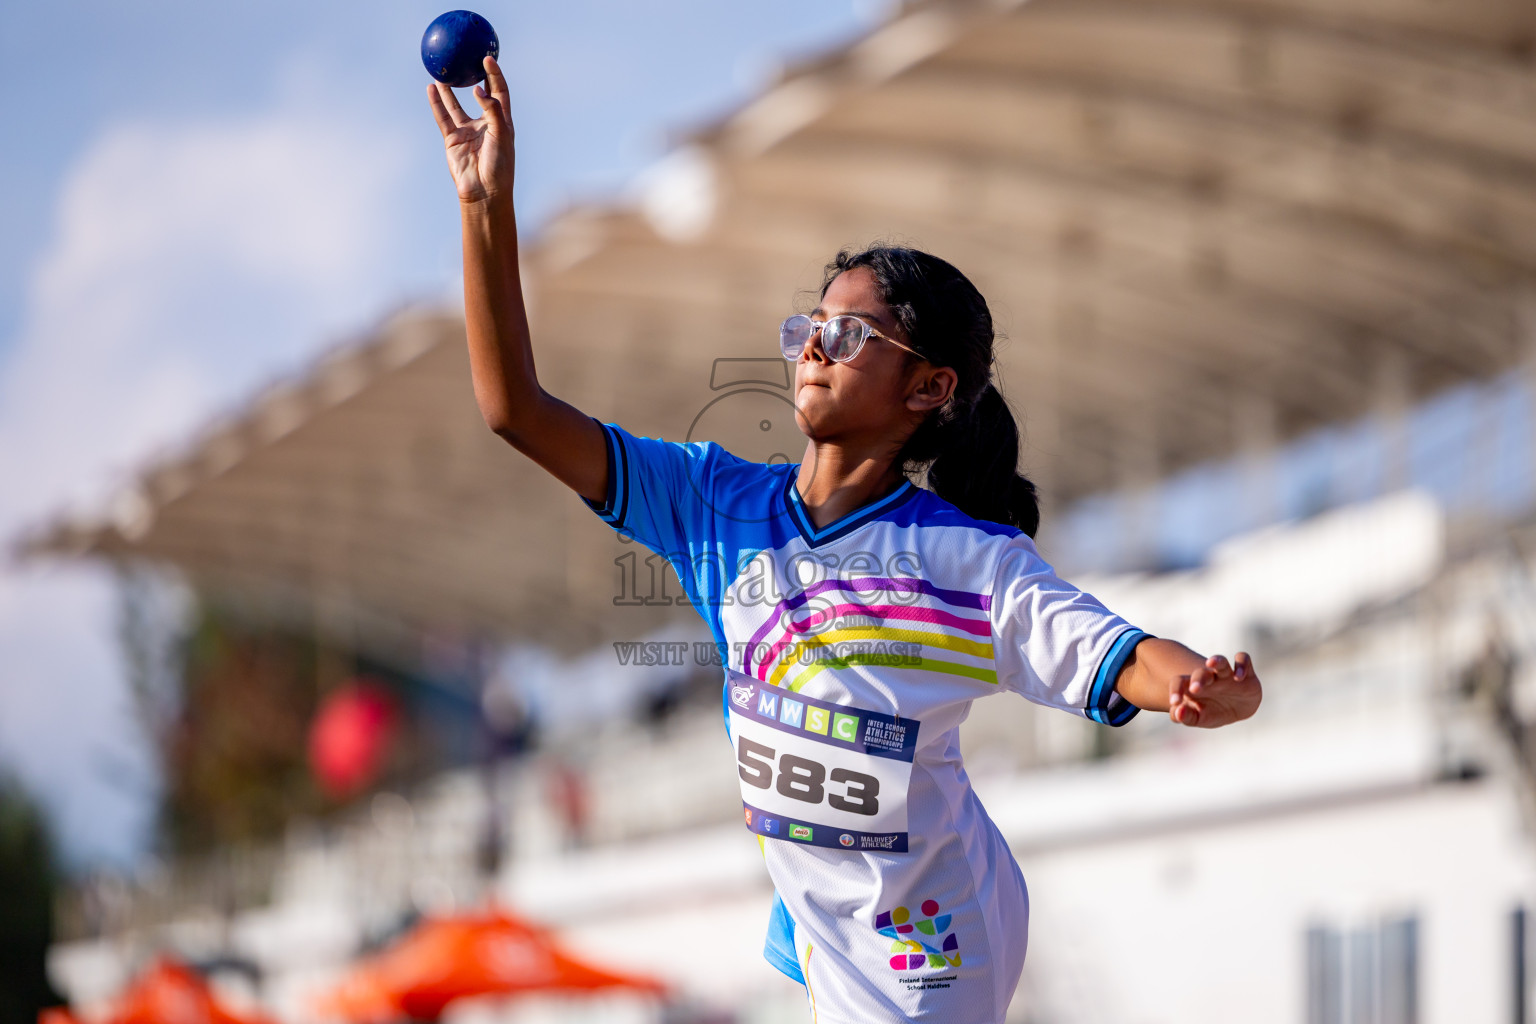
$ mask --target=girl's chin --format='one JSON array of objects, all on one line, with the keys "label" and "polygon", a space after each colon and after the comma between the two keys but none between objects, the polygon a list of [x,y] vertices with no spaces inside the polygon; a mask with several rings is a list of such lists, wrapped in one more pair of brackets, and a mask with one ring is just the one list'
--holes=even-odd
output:
[{"label": "girl's chin", "polygon": [[796,425],[810,440],[816,440],[819,434],[825,434],[836,418],[833,409],[829,408],[830,393],[824,388],[813,386],[807,386],[800,389],[795,409]]},{"label": "girl's chin", "polygon": [[796,425],[799,430],[809,441],[816,442],[825,440],[832,435],[827,429],[828,423],[826,418],[822,416],[817,416],[813,411],[809,416],[804,409],[796,409]]}]

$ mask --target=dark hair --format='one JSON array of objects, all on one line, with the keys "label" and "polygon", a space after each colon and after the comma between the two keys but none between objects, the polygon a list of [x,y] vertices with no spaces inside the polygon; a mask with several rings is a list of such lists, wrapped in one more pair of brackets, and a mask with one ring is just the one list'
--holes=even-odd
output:
[{"label": "dark hair", "polygon": [[862,267],[872,272],[881,296],[915,349],[931,362],[954,369],[959,379],[952,400],[929,415],[902,447],[897,457],[904,473],[917,474],[926,466],[928,487],[971,517],[1015,526],[1033,538],[1040,522],[1036,486],[1018,472],[1019,430],[1011,410],[992,381],[995,332],[987,302],[971,282],[950,263],[922,251],[905,247],[876,244],[860,251],[844,250],[825,267],[822,296],[838,275]]}]

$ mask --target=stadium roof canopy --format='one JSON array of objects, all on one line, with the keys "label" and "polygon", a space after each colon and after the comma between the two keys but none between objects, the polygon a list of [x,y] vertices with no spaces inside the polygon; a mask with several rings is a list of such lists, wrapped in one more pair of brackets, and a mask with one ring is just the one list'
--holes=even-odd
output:
[{"label": "stadium roof canopy", "polygon": [[[748,457],[799,456],[773,336],[778,319],[807,300],[832,252],[882,237],[909,241],[951,259],[978,282],[1005,333],[1001,380],[1027,427],[1024,464],[1052,504],[1149,479],[1511,368],[1530,354],[1536,323],[1536,8],[1529,0],[1038,0],[1028,3],[910,3],[856,43],[794,68],[737,112],[689,139],[650,175],[634,204],[575,208],[556,218],[524,254],[542,378],[553,393],[640,433],[721,440]],[[154,465],[97,521],[56,521],[23,543],[28,551],[170,561],[201,582],[309,608],[364,632],[369,622],[470,628],[576,646],[618,631],[634,636],[669,614],[664,606],[637,606],[647,572],[579,503],[485,432],[472,403],[459,323],[449,316],[403,316]]]}]

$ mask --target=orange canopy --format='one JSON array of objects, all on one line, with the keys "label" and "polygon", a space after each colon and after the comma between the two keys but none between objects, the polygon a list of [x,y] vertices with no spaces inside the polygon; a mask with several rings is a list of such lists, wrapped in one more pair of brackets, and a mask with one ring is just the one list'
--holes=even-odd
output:
[{"label": "orange canopy", "polygon": [[[236,1013],[218,1000],[204,979],[191,969],[167,957],[161,957],[134,980],[117,998],[110,1011],[98,1024],[273,1024],[268,1017]],[[67,1008],[44,1010],[39,1016],[39,1024],[78,1024],[79,1020]]]},{"label": "orange canopy", "polygon": [[403,1019],[435,1021],[452,1000],[478,995],[621,989],[662,994],[666,987],[652,979],[619,973],[586,964],[561,951],[549,932],[498,910],[427,920],[393,946],[359,965],[354,972],[318,1000],[317,1009],[324,1017],[364,1024],[378,1024]]}]

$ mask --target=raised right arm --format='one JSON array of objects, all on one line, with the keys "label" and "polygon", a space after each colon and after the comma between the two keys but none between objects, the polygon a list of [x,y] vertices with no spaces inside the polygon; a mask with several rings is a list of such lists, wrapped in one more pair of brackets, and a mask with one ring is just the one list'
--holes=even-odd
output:
[{"label": "raised right arm", "polygon": [[484,59],[490,91],[476,86],[475,95],[484,113],[478,120],[467,117],[449,86],[433,82],[428,95],[444,141],[449,167],[459,194],[462,229],[466,327],[474,393],[483,416],[490,429],[585,498],[603,502],[608,487],[606,444],[601,427],[585,414],[544,391],[537,379],[520,277],[513,183],[515,162],[513,125],[506,113],[509,98],[506,80],[492,57]]}]

